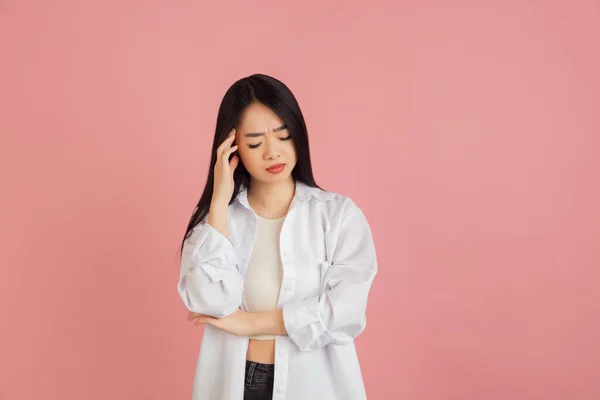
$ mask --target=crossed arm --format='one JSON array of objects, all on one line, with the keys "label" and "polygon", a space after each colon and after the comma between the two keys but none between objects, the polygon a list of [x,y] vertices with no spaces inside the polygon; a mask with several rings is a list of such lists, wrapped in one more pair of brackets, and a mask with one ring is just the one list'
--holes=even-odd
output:
[{"label": "crossed arm", "polygon": [[287,335],[287,331],[284,324],[283,314],[281,309],[276,309],[260,312],[246,312],[239,308],[237,311],[223,318],[217,318],[197,313],[191,312],[188,315],[188,320],[193,321],[195,325],[198,325],[207,323],[227,332],[235,335],[246,336],[263,335],[267,334],[278,335]]},{"label": "crossed arm", "polygon": [[264,334],[288,335],[303,352],[332,343],[343,344],[350,342],[362,332],[366,325],[366,308],[368,293],[377,270],[377,264],[373,239],[369,225],[363,213],[352,201],[348,201],[339,228],[338,240],[334,256],[324,278],[326,283],[324,292],[317,296],[285,304],[283,308],[253,313],[249,313],[240,309],[242,298],[242,278],[237,267],[238,263],[234,248],[227,238],[209,224],[198,224],[184,244],[178,289],[180,295],[190,312],[187,318],[197,324],[207,323],[233,334],[248,336]]}]

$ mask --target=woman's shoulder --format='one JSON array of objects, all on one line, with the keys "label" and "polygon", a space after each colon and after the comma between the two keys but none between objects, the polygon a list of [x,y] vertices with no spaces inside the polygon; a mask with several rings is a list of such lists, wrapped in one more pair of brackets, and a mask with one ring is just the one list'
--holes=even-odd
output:
[{"label": "woman's shoulder", "polygon": [[310,188],[313,202],[323,204],[328,213],[342,217],[354,212],[362,213],[362,211],[356,202],[348,195],[342,192],[323,189],[316,187]]},{"label": "woman's shoulder", "polygon": [[322,203],[332,203],[331,205],[335,206],[343,203],[348,201],[349,197],[342,193],[325,189],[318,187],[313,187],[305,185],[302,185],[300,189],[301,191],[299,195],[303,200],[310,200]]}]

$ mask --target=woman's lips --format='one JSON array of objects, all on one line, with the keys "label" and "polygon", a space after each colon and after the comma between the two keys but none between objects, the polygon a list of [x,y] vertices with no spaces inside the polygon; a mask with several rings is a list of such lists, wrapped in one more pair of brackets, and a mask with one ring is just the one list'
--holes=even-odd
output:
[{"label": "woman's lips", "polygon": [[286,164],[276,164],[272,166],[267,168],[266,170],[271,173],[276,174],[282,172],[285,167]]}]

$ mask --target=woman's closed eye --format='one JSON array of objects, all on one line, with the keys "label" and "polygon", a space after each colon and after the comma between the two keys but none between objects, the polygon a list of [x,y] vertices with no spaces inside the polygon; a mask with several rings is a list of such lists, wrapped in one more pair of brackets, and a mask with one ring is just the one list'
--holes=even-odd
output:
[{"label": "woman's closed eye", "polygon": [[[256,144],[249,144],[248,147],[252,149],[258,148],[262,143],[261,141],[260,143]],[[289,136],[282,138],[278,138],[282,141],[286,141],[292,139],[292,137],[290,134]]]}]

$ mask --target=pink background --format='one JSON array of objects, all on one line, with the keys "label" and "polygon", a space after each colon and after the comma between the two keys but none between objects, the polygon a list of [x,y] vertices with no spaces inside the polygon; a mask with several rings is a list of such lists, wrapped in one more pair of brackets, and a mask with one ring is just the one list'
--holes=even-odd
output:
[{"label": "pink background", "polygon": [[297,96],[308,123],[316,181],[324,187],[353,197],[370,219],[381,265],[369,300],[367,330],[356,340],[369,399],[443,400],[600,399],[600,200],[599,179],[600,119],[600,4],[593,1],[484,2],[478,1],[280,2],[104,1],[3,1],[0,5],[0,238],[1,242],[0,311],[0,399],[189,399],[202,328],[187,323],[187,312],[176,291],[179,243],[204,184],[218,105],[229,84],[241,77],[259,71],[281,78]]}]

